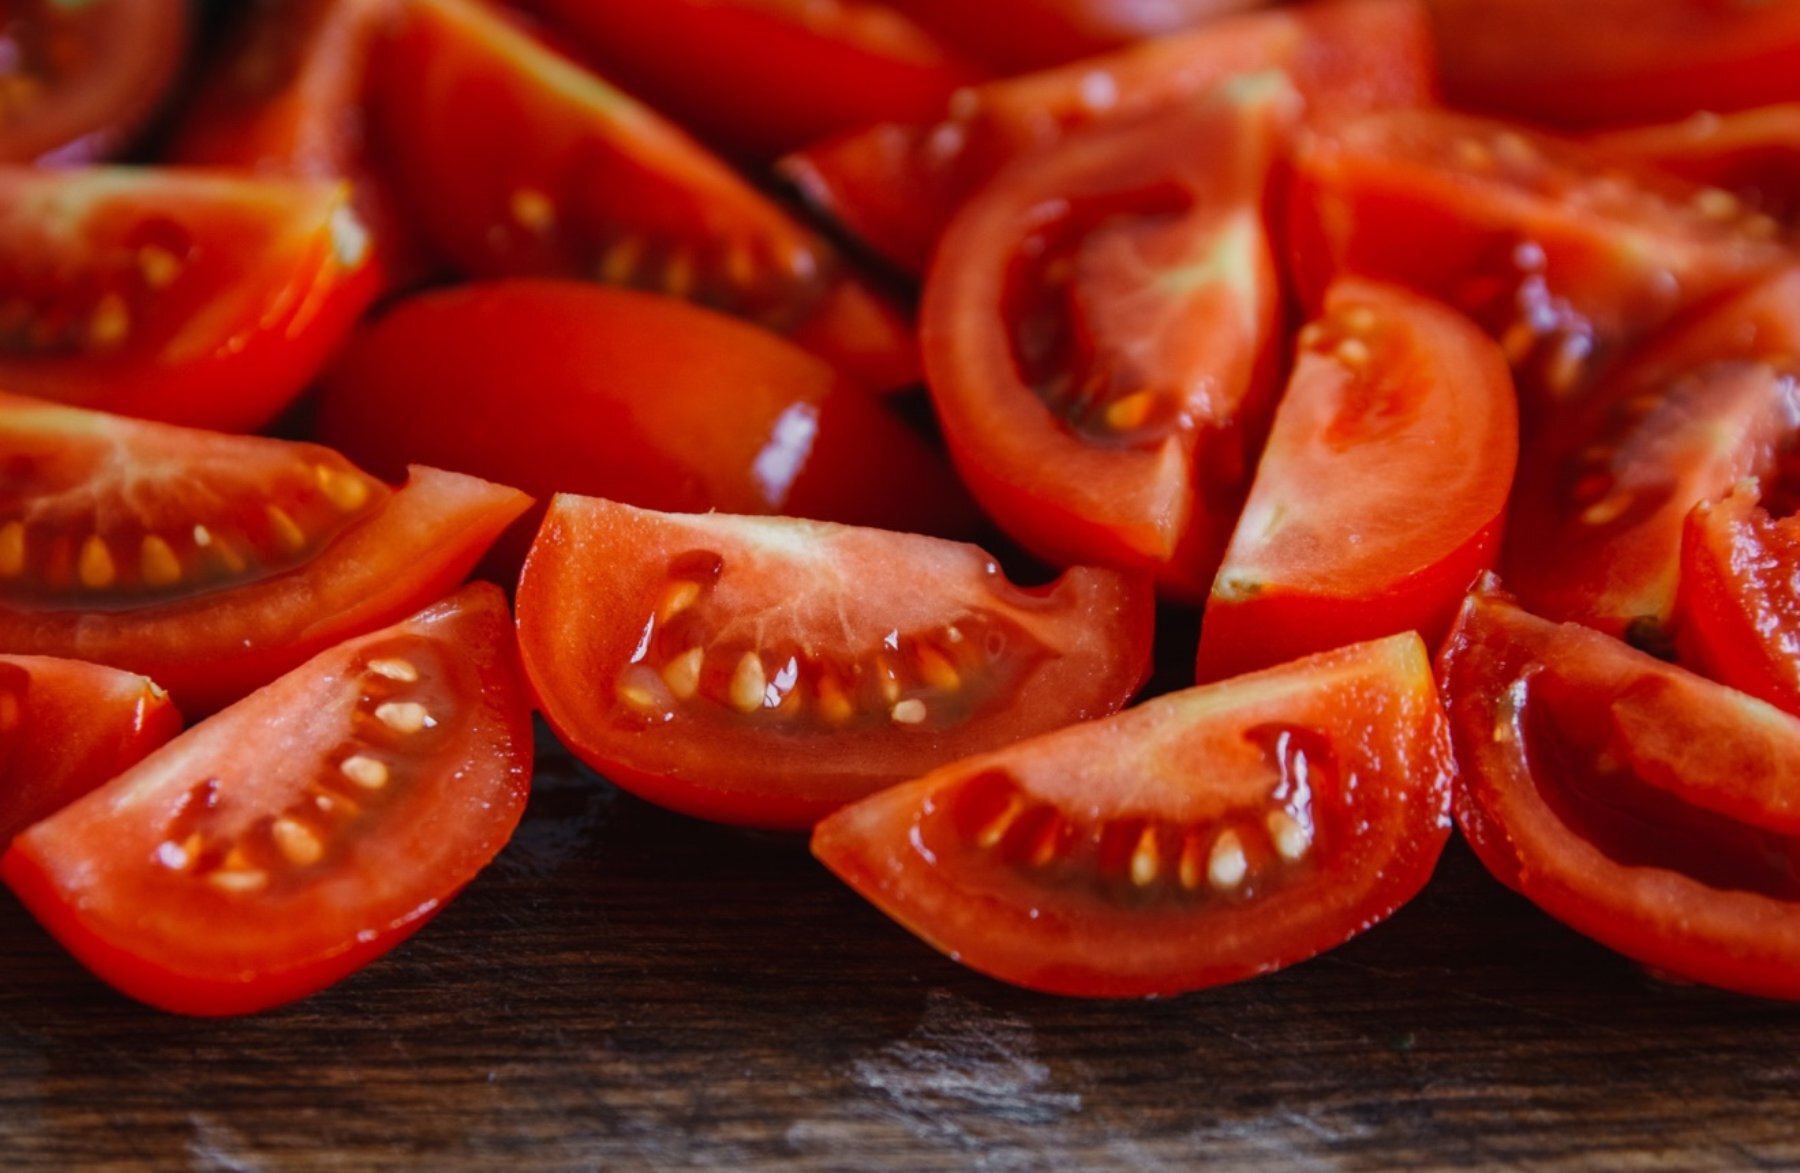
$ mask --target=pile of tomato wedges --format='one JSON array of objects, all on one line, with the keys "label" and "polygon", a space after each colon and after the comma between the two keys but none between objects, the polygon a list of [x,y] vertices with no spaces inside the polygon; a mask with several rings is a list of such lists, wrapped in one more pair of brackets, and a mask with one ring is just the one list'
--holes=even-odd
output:
[{"label": "pile of tomato wedges", "polygon": [[[516,0],[295,0],[187,6],[170,0],[24,0],[0,13],[0,768],[0,877],[68,951],[125,994],[186,1014],[244,1013],[302,997],[359,968],[415,931],[505,846],[530,794],[534,708],[578,758],[641,798],[705,820],[807,832],[822,863],[927,942],[995,978],[1075,996],[1170,995],[1304,960],[1381,921],[1425,886],[1454,824],[1497,878],[1571,926],[1661,972],[1762,996],[1800,998],[1800,5],[1680,0],[1176,0]],[[1137,701],[1153,665],[1199,685]],[[1198,650],[1156,626],[1198,610]]]}]

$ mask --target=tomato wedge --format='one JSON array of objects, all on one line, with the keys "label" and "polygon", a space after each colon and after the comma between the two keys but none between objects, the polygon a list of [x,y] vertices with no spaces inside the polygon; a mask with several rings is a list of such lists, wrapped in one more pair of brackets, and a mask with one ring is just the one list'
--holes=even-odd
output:
[{"label": "tomato wedge", "polygon": [[1323,0],[1317,3],[1234,17],[1087,61],[974,87],[956,96],[941,121],[915,124],[887,123],[830,140],[782,160],[781,171],[816,206],[905,272],[922,273],[942,230],[960,205],[1015,157],[1052,147],[1066,135],[1101,122],[1127,121],[1204,98],[1235,78],[1280,70],[1306,100],[1310,116],[1324,118],[1431,100],[1436,91],[1429,29],[1421,0]]},{"label": "tomato wedge", "polygon": [[1201,680],[1222,678],[1360,640],[1416,629],[1433,647],[1448,629],[1465,593],[1495,556],[1518,453],[1517,409],[1507,365],[1495,344],[1455,311],[1392,287],[1346,279],[1327,295],[1325,316],[1302,332],[1300,353],[1246,504],[1207,602],[1197,665]]},{"label": "tomato wedge", "polygon": [[1269,0],[1168,0],[1156,3],[1120,2],[1116,0],[985,0],[977,5],[958,0],[889,0],[890,4],[986,60],[1013,71],[1057,65],[1143,39],[1170,34],[1240,10],[1261,6]]},{"label": "tomato wedge", "polygon": [[1009,533],[1038,554],[1060,564],[1094,563],[1146,570],[1171,594],[1200,598],[1212,580],[1271,408],[1282,295],[1262,215],[1273,163],[1294,117],[1293,93],[1279,75],[1269,73],[1205,102],[1135,122],[1100,127],[1017,163],[964,207],[950,227],[925,287],[921,329],[930,387],[956,463],[978,499]]},{"label": "tomato wedge", "polygon": [[174,82],[183,61],[189,33],[189,5],[164,0],[10,0],[0,14],[0,163],[50,162],[76,164],[92,162],[112,155],[154,114]]},{"label": "tomato wedge", "polygon": [[1581,621],[1648,648],[1667,652],[1679,577],[1683,521],[1698,502],[1721,495],[1744,476],[1769,476],[1800,437],[1800,271],[1792,267],[1668,333],[1641,352],[1578,409],[1551,418],[1524,451],[1512,510],[1511,539],[1502,555],[1503,574],[1527,608],[1551,618]]},{"label": "tomato wedge", "polygon": [[1800,714],[1800,519],[1793,496],[1793,469],[1777,486],[1784,490],[1772,510],[1761,506],[1761,486],[1753,480],[1737,485],[1720,500],[1703,502],[1687,516],[1683,537],[1676,628],[1681,657],[1713,678],[1795,714]]},{"label": "tomato wedge", "polygon": [[558,496],[527,562],[518,593],[518,625],[526,669],[545,715],[571,750],[614,781],[653,802],[700,817],[751,826],[802,829],[841,805],[956,758],[1117,709],[1142,685],[1148,672],[1153,602],[1146,583],[1102,569],[1075,569],[1047,588],[1023,589],[1008,583],[991,557],[971,546],[911,535],[787,519],[654,513],[598,499]]},{"label": "tomato wedge", "polygon": [[0,842],[9,843],[17,833],[116,776],[176,734],[182,719],[165,692],[145,677],[83,662],[44,657],[0,655]]},{"label": "tomato wedge", "polygon": [[1726,196],[1780,221],[1790,229],[1800,228],[1800,101],[1728,114],[1701,113],[1680,121],[1596,135],[1590,140],[1598,150],[1645,167],[1654,167],[1716,189],[1701,196],[1721,215],[1734,208]]},{"label": "tomato wedge", "polygon": [[304,387],[344,336],[376,291],[366,235],[343,184],[255,179],[168,171],[105,169],[62,172],[0,168],[0,389],[131,415],[222,430],[248,430],[266,424]]},{"label": "tomato wedge", "polygon": [[304,997],[352,973],[414,933],[480,871],[506,843],[523,812],[529,788],[533,740],[503,596],[497,588],[481,583],[396,625],[332,648],[241,703],[189,731],[120,777],[20,836],[0,861],[0,875],[45,927],[97,976],[131,997],[177,1013],[209,1016],[248,1013]]},{"label": "tomato wedge", "polygon": [[1776,222],[1672,178],[1633,173],[1583,145],[1502,123],[1439,110],[1383,111],[1307,137],[1297,154],[1292,233],[1298,282],[1311,305],[1336,275],[1354,273],[1407,285],[1459,308],[1500,339],[1513,366],[1528,415],[1580,397],[1610,363],[1682,311],[1767,273],[1789,259]]},{"label": "tomato wedge", "polygon": [[1334,947],[1384,919],[1424,887],[1448,837],[1452,765],[1445,722],[1421,640],[1410,633],[1323,654],[1251,676],[1160,697],[1121,714],[950,765],[842,810],[817,826],[813,853],[868,900],[935,948],[992,977],[1051,993],[1112,998],[1172,994],[1264,974]]},{"label": "tomato wedge", "polygon": [[1440,662],[1461,774],[1456,813],[1463,832],[1492,874],[1557,919],[1626,956],[1687,979],[1764,996],[1800,999],[1800,889],[1792,866],[1800,824],[1800,719],[1652,658],[1586,626],[1553,624],[1523,612],[1490,584],[1470,600]]},{"label": "tomato wedge", "polygon": [[280,675],[334,642],[396,620],[459,583],[489,545],[531,502],[517,490],[423,467],[394,491],[326,448],[271,439],[216,435],[0,395],[0,650],[80,658],[140,672],[164,685],[190,714],[209,711]]},{"label": "tomato wedge", "polygon": [[489,9],[465,0],[411,0],[378,59],[377,106],[387,152],[424,234],[456,265],[472,275],[574,277],[668,293],[743,317],[788,335],[876,388],[899,387],[917,381],[917,355],[909,326],[897,309],[854,274],[826,243],[674,126]]}]

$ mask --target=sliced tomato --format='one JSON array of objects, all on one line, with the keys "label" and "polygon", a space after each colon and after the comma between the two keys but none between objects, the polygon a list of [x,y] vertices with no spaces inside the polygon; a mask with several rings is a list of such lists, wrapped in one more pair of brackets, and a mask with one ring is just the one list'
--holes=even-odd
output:
[{"label": "sliced tomato", "polygon": [[929,944],[984,974],[1056,994],[1121,997],[1173,994],[1261,975],[1333,948],[1385,918],[1423,888],[1448,837],[1452,764],[1445,721],[1422,642],[1411,633],[1324,654],[1232,681],[1166,695],[1118,715],[953,764],[842,810],[817,826],[813,853],[868,900]]},{"label": "sliced tomato", "polygon": [[1717,501],[1702,502],[1688,515],[1683,534],[1676,628],[1681,657],[1717,680],[1800,715],[1800,512],[1796,514],[1791,471],[1771,511],[1761,505],[1761,486],[1754,480],[1743,483]]},{"label": "sliced tomato", "polygon": [[[324,382],[317,423],[321,438],[383,476],[398,476],[408,462],[427,463],[520,486],[544,500],[558,491],[603,496],[659,509],[793,515],[960,536],[974,527],[974,510],[944,459],[884,404],[813,355],[752,326],[672,299],[572,282],[519,280],[475,284],[405,300],[353,340]],[[507,574],[515,572],[541,512],[530,514],[500,551]]]},{"label": "sliced tomato", "polygon": [[1495,344],[1466,319],[1440,305],[1386,285],[1346,279],[1327,295],[1325,316],[1302,331],[1300,353],[1247,501],[1207,602],[1198,659],[1201,680],[1218,679],[1364,639],[1417,629],[1433,647],[1445,635],[1468,588],[1495,557],[1518,452],[1517,408],[1506,363]]},{"label": "sliced tomato", "polygon": [[243,702],[190,730],[122,776],[20,836],[0,862],[0,875],[45,927],[100,978],[133,998],[179,1013],[207,1016],[248,1013],[304,997],[359,969],[415,932],[481,870],[506,843],[523,812],[529,788],[533,739],[504,600],[498,588],[482,583],[388,628],[333,647]]},{"label": "sliced tomato", "polygon": [[1294,114],[1293,90],[1272,73],[1212,100],[1134,122],[1099,127],[1016,164],[965,206],[951,226],[926,285],[921,327],[930,387],[959,469],[989,513],[1027,548],[1059,564],[1097,563],[1148,571],[1172,594],[1200,598],[1209,584],[1245,489],[1271,405],[1282,295],[1262,216],[1267,184]]},{"label": "sliced tomato", "polygon": [[885,124],[837,138],[783,160],[781,170],[813,204],[906,272],[923,272],[937,238],[962,202],[1016,157],[1052,146],[1066,135],[1097,123],[1131,120],[1207,96],[1231,80],[1274,70],[1285,72],[1306,101],[1311,116],[1322,118],[1430,100],[1436,91],[1429,31],[1421,0],[1325,0],[1317,3],[1236,17],[1061,68],[988,83],[960,93],[938,123]]},{"label": "sliced tomato", "polygon": [[877,388],[916,382],[918,358],[910,327],[895,307],[854,274],[827,244],[673,125],[494,12],[467,0],[411,0],[378,61],[377,100],[387,151],[423,232],[457,266],[472,275],[573,277],[664,292],[732,313],[789,335]]},{"label": "sliced tomato", "polygon": [[1631,172],[1584,145],[1502,123],[1438,109],[1379,112],[1305,139],[1298,153],[1292,231],[1298,282],[1311,305],[1336,275],[1354,273],[1409,285],[1463,310],[1503,342],[1529,414],[1579,397],[1608,365],[1681,311],[1774,269],[1788,258],[1776,221],[1743,208],[1722,209],[1701,189],[1671,178]]},{"label": "sliced tomato", "polygon": [[83,662],[45,657],[0,655],[0,843],[9,843],[17,833],[113,778],[175,735],[181,728],[181,718],[165,691],[143,676]]},{"label": "sliced tomato", "polygon": [[1555,619],[1577,620],[1665,652],[1678,586],[1683,520],[1698,502],[1721,495],[1742,477],[1772,474],[1800,437],[1800,268],[1791,268],[1665,335],[1636,356],[1579,408],[1549,419],[1524,450],[1503,563],[1505,578],[1529,609]]},{"label": "sliced tomato", "polygon": [[1800,68],[1800,7],[1782,0],[1524,0],[1431,0],[1447,91],[1454,101],[1560,125],[1593,126],[1680,117],[1696,110],[1735,110],[1793,99]]},{"label": "sliced tomato", "polygon": [[377,288],[365,230],[350,204],[345,184],[121,169],[62,172],[0,168],[0,389],[147,418],[223,430],[248,430],[266,424],[308,383],[363,310]]},{"label": "sliced tomato", "polygon": [[1225,14],[1260,6],[1269,0],[1162,0],[1152,3],[1112,0],[985,0],[977,5],[958,0],[887,0],[892,5],[984,59],[1011,70],[1040,68],[1065,63],[1133,42],[1190,28]]},{"label": "sliced tomato", "polygon": [[1674,122],[1596,135],[1590,140],[1598,150],[1641,166],[1661,169],[1715,189],[1700,194],[1715,215],[1726,216],[1738,210],[1731,200],[1783,222],[1789,229],[1800,227],[1800,101],[1728,114],[1702,113]]},{"label": "sliced tomato", "polygon": [[10,0],[0,12],[0,163],[50,162],[76,164],[93,162],[114,154],[153,115],[175,81],[184,58],[189,32],[189,4],[166,0]]},{"label": "sliced tomato", "polygon": [[331,644],[402,617],[459,583],[490,544],[531,502],[518,490],[421,467],[404,487],[393,491],[326,448],[277,440],[219,435],[126,419],[10,396],[0,398],[0,652],[55,655],[109,664],[155,678],[191,714],[212,710],[271,680]]},{"label": "sliced tomato", "polygon": [[1609,947],[1663,971],[1701,982],[1765,996],[1800,998],[1800,886],[1793,866],[1800,829],[1800,721],[1748,696],[1672,667],[1583,625],[1550,623],[1522,611],[1490,585],[1471,598],[1440,662],[1461,771],[1457,819],[1476,852],[1494,875],[1551,915]]},{"label": "sliced tomato", "polygon": [[879,121],[934,117],[955,90],[983,78],[985,70],[888,5],[862,0],[531,0],[528,4],[575,38],[606,75],[668,116],[723,147],[752,156],[771,156],[833,133]]},{"label": "sliced tomato", "polygon": [[699,817],[752,826],[804,829],[836,807],[960,757],[1116,710],[1142,685],[1148,673],[1153,599],[1146,583],[1108,571],[1077,568],[1046,588],[1023,589],[1008,583],[991,557],[971,546],[911,535],[785,519],[655,513],[598,499],[558,496],[527,562],[518,593],[518,625],[526,669],[546,718],[575,753],[615,782],[654,802]]}]

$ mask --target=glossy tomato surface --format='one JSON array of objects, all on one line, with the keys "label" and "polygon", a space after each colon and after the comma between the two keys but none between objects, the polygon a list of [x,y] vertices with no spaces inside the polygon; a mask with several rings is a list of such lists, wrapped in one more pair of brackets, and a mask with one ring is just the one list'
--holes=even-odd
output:
[{"label": "glossy tomato surface", "polygon": [[1536,619],[1490,589],[1472,596],[1440,662],[1461,773],[1456,814],[1466,837],[1492,873],[1557,919],[1623,954],[1689,980],[1771,997],[1800,998],[1800,891],[1791,862],[1800,825],[1800,718],[1656,660],[1588,627]]},{"label": "glossy tomato surface", "polygon": [[1719,500],[1702,502],[1688,515],[1684,528],[1676,621],[1677,645],[1684,661],[1717,680],[1800,715],[1800,518],[1794,509],[1792,469],[1777,484],[1776,500],[1763,503],[1761,486],[1754,480],[1739,484]]},{"label": "glossy tomato surface", "polygon": [[1673,122],[1597,134],[1590,140],[1599,150],[1641,166],[1657,168],[1716,189],[1701,196],[1721,217],[1733,211],[1732,198],[1750,210],[1776,218],[1791,230],[1800,226],[1800,102],[1791,102],[1722,115],[1705,111]]},{"label": "glossy tomato surface", "polygon": [[1332,287],[1324,316],[1301,333],[1300,352],[1247,501],[1206,604],[1198,662],[1200,679],[1217,679],[1357,641],[1417,629],[1432,647],[1445,635],[1468,588],[1494,560],[1518,454],[1517,410],[1510,374],[1498,347],[1471,322],[1445,307],[1390,286],[1349,279]]},{"label": "glossy tomato surface", "polygon": [[0,842],[9,843],[17,833],[121,773],[180,731],[181,718],[165,691],[143,676],[82,662],[45,657],[0,655]]},{"label": "glossy tomato surface", "polygon": [[948,761],[1120,708],[1145,680],[1153,614],[1148,583],[1107,571],[1077,568],[1045,588],[1017,588],[979,548],[924,537],[787,519],[655,513],[597,499],[557,497],[528,560],[518,594],[518,622],[525,665],[544,714],[574,752],[620,785],[672,809],[727,822],[802,830],[832,809]]},{"label": "glossy tomato surface", "polygon": [[209,711],[276,677],[334,643],[404,616],[458,584],[498,534],[530,505],[524,493],[462,475],[418,467],[403,488],[391,489],[327,448],[272,439],[220,435],[115,417],[22,398],[0,397],[0,652],[60,655],[124,667],[159,681],[190,714]]},{"label": "glossy tomato surface", "polygon": [[984,973],[1030,988],[1063,994],[1116,997],[1172,994],[1264,974],[1336,946],[1388,916],[1425,885],[1448,835],[1452,766],[1448,734],[1422,643],[1410,634],[1345,648],[1230,681],[1161,697],[1105,721],[1093,722],[953,764],[847,808],[819,824],[812,851],[852,887],[929,944]]},{"label": "glossy tomato surface", "polygon": [[492,585],[479,585],[380,631],[340,644],[169,744],[117,779],[22,835],[0,861],[0,876],[53,935],[98,976],[129,996],[181,1014],[244,1014],[300,998],[346,976],[405,939],[453,897],[504,846],[523,811],[529,788],[532,736],[504,599]]}]

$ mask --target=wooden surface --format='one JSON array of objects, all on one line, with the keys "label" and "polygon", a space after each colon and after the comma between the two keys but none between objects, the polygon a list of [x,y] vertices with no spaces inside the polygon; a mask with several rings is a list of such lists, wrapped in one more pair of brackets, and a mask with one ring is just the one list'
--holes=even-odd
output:
[{"label": "wooden surface", "polygon": [[0,896],[0,923],[13,959],[0,977],[0,1169],[569,1168],[1185,1169],[1207,1160],[1231,1167],[1388,1169],[1400,1164],[1676,1169],[1800,1165],[1800,1010],[1660,983],[1555,925],[1493,883],[1456,843],[1427,894],[1393,920],[1333,954],[1260,982],[1161,1002],[1108,1004],[1053,999],[1010,989],[961,970],[893,927],[810,860],[798,841],[708,827],[656,811],[572,766],[547,741],[537,792],[517,840],[489,871],[417,938],[351,981],[298,1006],[235,1022],[189,1021],[144,1010],[101,988],[42,935],[15,902]]}]

